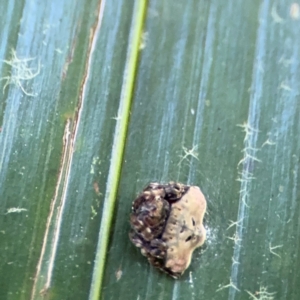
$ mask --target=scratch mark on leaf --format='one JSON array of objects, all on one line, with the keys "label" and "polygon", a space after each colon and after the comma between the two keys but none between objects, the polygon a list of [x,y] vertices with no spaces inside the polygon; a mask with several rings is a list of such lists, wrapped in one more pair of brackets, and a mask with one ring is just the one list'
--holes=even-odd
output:
[{"label": "scratch mark on leaf", "polygon": [[277,253],[272,250],[283,247],[283,245],[281,245],[273,246],[272,248],[271,243],[269,243],[269,247],[270,253],[271,253],[276,256],[280,258],[282,257]]},{"label": "scratch mark on leaf", "polygon": [[241,240],[236,232],[232,237],[227,237],[227,239],[233,240],[235,245],[241,245],[239,243]]},{"label": "scratch mark on leaf", "polygon": [[[93,54],[94,52],[102,21],[105,1],[99,1],[97,12],[97,17],[92,28],[90,30],[89,42],[85,67],[79,95],[77,108],[73,123],[71,125],[71,119],[67,119],[64,135],[64,144],[63,153],[58,180],[56,186],[55,194],[51,204],[50,213],[48,217],[45,235],[35,277],[31,297],[32,300],[36,298],[36,291],[39,280],[44,281],[42,292],[47,292],[50,286],[53,273],[54,263],[56,255],[60,233],[62,219],[67,193],[70,177],[73,155],[83,108],[86,97],[87,89],[87,84],[91,71]],[[51,232],[52,241],[49,246],[48,240],[50,237],[50,227],[54,226],[54,228]],[[46,251],[50,253],[50,257],[45,258],[46,248],[51,247]],[[43,267],[45,270],[46,276],[43,276],[42,271]]]},{"label": "scratch mark on leaf", "polygon": [[92,214],[91,219],[92,220],[96,217],[98,213],[97,212],[93,206],[91,206],[91,210]]},{"label": "scratch mark on leaf", "polygon": [[[66,124],[64,133],[63,138],[63,154],[61,160],[60,166],[60,170],[58,178],[54,196],[51,202],[50,210],[46,225],[43,243],[39,260],[36,270],[32,292],[31,299],[35,299],[36,290],[39,277],[41,274],[43,262],[47,247],[48,241],[51,237],[50,232],[54,225],[54,232],[52,237],[51,246],[51,252],[48,265],[48,270],[46,278],[45,277],[46,282],[41,292],[44,293],[48,289],[50,285],[53,267],[55,257],[56,253],[56,249],[58,241],[58,237],[60,228],[61,217],[63,205],[62,201],[66,199],[60,198],[59,199],[60,195],[59,191],[63,183],[66,165],[70,162],[70,158],[68,156],[68,147],[70,144],[70,120],[68,119]],[[57,208],[57,215],[56,213]]]},{"label": "scratch mark on leaf", "polygon": [[275,4],[273,4],[271,10],[271,15],[273,19],[274,22],[277,23],[284,23],[284,19],[280,17],[277,11],[277,9]]},{"label": "scratch mark on leaf", "polygon": [[261,148],[262,148],[266,145],[268,145],[273,146],[271,145],[275,145],[277,144],[268,138],[262,145]]},{"label": "scratch mark on leaf", "polygon": [[267,292],[267,287],[260,287],[260,290],[255,292],[254,294],[249,291],[246,290],[246,292],[252,297],[249,299],[260,300],[273,300],[274,298],[273,296],[277,293],[275,292],[271,292],[273,293]]},{"label": "scratch mark on leaf", "polygon": [[[269,17],[270,5],[270,1],[265,1],[261,3],[259,14],[259,25],[257,35],[255,54],[255,61],[252,73],[252,83],[250,91],[249,108],[247,121],[237,126],[242,128],[245,134],[244,139],[244,151],[242,161],[238,167],[242,173],[238,178],[241,183],[240,190],[238,214],[237,219],[242,219],[243,223],[236,225],[236,235],[242,242],[235,244],[234,248],[233,259],[235,263],[232,264],[231,269],[230,279],[233,284],[237,286],[239,278],[239,265],[243,239],[244,235],[247,230],[247,226],[249,209],[247,203],[249,199],[249,191],[251,187],[251,183],[255,179],[252,173],[255,169],[255,165],[258,161],[255,150],[250,151],[247,149],[256,149],[256,145],[259,132],[258,128],[260,119],[260,106],[264,81],[263,73],[265,58],[266,48],[266,28],[267,20]],[[236,289],[230,287],[229,292],[228,299],[233,300],[236,296]]]},{"label": "scratch mark on leaf", "polygon": [[229,220],[230,224],[227,228],[226,230],[227,230],[234,226],[238,226],[243,220],[244,219],[241,219],[235,222],[231,220],[230,221]]},{"label": "scratch mark on leaf", "polygon": [[24,211],[27,211],[27,209],[18,207],[14,207],[7,209],[7,210],[6,214],[15,213],[20,213]]},{"label": "scratch mark on leaf", "polygon": [[17,57],[16,51],[13,49],[11,51],[11,58],[8,60],[3,60],[3,62],[11,67],[10,73],[8,76],[2,77],[1,76],[0,81],[4,80],[6,81],[3,88],[3,93],[4,93],[7,86],[12,84],[21,89],[24,94],[28,96],[34,97],[37,95],[36,94],[28,92],[24,86],[24,81],[29,81],[39,75],[40,71],[40,63],[38,60],[38,65],[35,70],[29,66],[29,62],[33,61],[37,58],[22,58]]},{"label": "scratch mark on leaf", "polygon": [[215,291],[218,292],[222,290],[228,288],[232,288],[239,292],[241,291],[233,284],[233,283],[231,279],[230,278],[230,283],[226,285],[222,286],[218,289]]},{"label": "scratch mark on leaf", "polygon": [[277,88],[280,89],[290,92],[292,91],[292,88],[285,82],[287,81],[282,81],[284,82],[281,82],[279,87]]},{"label": "scratch mark on leaf", "polygon": [[75,49],[77,44],[77,38],[79,30],[81,26],[80,22],[77,26],[76,33],[75,33],[73,41],[71,46],[70,49],[68,56],[64,65],[62,73],[62,80],[64,80],[66,78],[68,69],[73,60],[74,56]]},{"label": "scratch mark on leaf", "polygon": [[196,151],[198,147],[199,146],[195,145],[191,148],[193,149],[189,149],[183,146],[182,148],[184,152],[184,154],[181,158],[178,164],[180,166],[183,161],[189,157],[189,156],[198,160],[199,160],[198,155],[198,153]]}]

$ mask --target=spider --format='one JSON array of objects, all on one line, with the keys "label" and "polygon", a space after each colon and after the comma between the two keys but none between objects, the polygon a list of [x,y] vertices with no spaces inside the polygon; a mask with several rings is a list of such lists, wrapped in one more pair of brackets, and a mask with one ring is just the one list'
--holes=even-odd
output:
[{"label": "spider", "polygon": [[174,182],[167,183],[169,184],[150,183],[137,198],[133,201],[130,219],[131,226],[130,239],[136,247],[140,248],[142,253],[152,265],[173,277],[173,278],[178,279],[190,265],[192,255],[194,250],[202,245],[206,238],[206,231],[203,225],[203,219],[206,209],[206,200],[199,187],[195,186],[190,186]]}]

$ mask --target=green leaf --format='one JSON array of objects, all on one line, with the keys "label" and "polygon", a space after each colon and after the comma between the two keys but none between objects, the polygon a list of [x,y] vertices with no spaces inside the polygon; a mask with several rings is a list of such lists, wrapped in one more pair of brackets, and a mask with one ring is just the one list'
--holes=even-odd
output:
[{"label": "green leaf", "polygon": [[[299,292],[300,234],[299,154],[300,110],[299,96],[300,84],[300,7],[291,1],[232,1],[157,1],[95,1],[17,1],[1,1],[0,61],[0,299],[247,299],[274,299],[297,300]],[[205,220],[207,239],[204,247],[195,253],[190,267],[178,281],[153,268],[128,239],[131,203],[142,189],[151,181],[167,182],[173,180],[200,186],[209,204]]]},{"label": "green leaf", "polygon": [[[20,85],[11,84],[6,87],[3,95],[2,130],[0,136],[0,187],[1,211],[0,226],[1,236],[0,251],[1,255],[0,299],[38,299],[46,296],[50,299],[83,299],[88,297],[90,288],[102,207],[110,161],[111,149],[118,110],[120,93],[125,63],[129,32],[131,23],[132,5],[116,5],[118,1],[104,3],[80,1],[46,2],[40,3],[28,1],[19,7],[11,1],[7,10],[7,23],[3,30],[3,35],[7,30],[7,36],[14,34],[15,43],[3,44],[2,60],[11,61],[10,48],[16,53],[15,65],[11,66],[4,61],[1,65],[1,77],[15,76],[17,70],[36,70],[40,64],[40,73],[28,81],[20,79]],[[15,9],[19,9],[16,14],[22,16],[18,33],[14,27],[15,19],[9,19],[9,14]],[[23,63],[21,68],[16,66],[19,60]]]},{"label": "green leaf", "polygon": [[[293,19],[289,13],[290,4],[253,1],[200,2],[150,1],[144,31],[147,37],[139,65],[121,181],[118,195],[119,199],[105,273],[102,299],[138,299],[249,299],[251,293],[259,299],[297,299],[300,274],[297,264],[299,260],[299,157],[299,91],[299,20]],[[180,280],[175,281],[148,265],[147,261],[128,240],[127,233],[129,229],[128,218],[131,202],[149,181],[164,181],[177,180],[200,186],[208,200],[208,212],[206,216],[208,235],[205,250],[195,254],[191,266]],[[281,22],[274,18],[274,10],[285,20]]]}]

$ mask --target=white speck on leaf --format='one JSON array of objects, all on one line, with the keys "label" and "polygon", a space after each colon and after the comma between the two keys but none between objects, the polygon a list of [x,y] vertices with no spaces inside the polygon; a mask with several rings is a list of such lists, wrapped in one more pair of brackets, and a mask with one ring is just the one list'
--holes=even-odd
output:
[{"label": "white speck on leaf", "polygon": [[290,8],[290,15],[292,19],[297,20],[299,19],[300,15],[300,8],[298,3],[293,3]]},{"label": "white speck on leaf", "polygon": [[141,37],[139,49],[141,50],[145,48],[147,43],[148,38],[148,34],[147,32],[143,32]]}]

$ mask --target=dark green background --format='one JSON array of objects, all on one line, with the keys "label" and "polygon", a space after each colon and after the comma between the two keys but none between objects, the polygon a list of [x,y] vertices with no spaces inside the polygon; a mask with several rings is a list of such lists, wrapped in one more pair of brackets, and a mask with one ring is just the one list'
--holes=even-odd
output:
[{"label": "dark green background", "polygon": [[[109,246],[101,296],[103,300],[116,299],[197,299],[251,299],[247,291],[262,299],[298,300],[300,296],[300,197],[299,193],[300,121],[300,27],[299,4],[283,0],[244,1],[240,0],[185,1],[151,0],[147,6],[143,30],[143,42],[139,54],[123,162],[114,215]],[[107,199],[105,195],[114,135],[124,75],[134,17],[134,0],[106,0],[101,19],[101,1],[53,1],[9,0],[0,2],[0,60],[1,91],[9,75],[15,76],[18,65],[7,64],[13,48],[20,59],[34,58],[23,65],[36,71],[40,63],[40,73],[31,80],[21,80],[23,88],[35,96],[28,96],[15,84],[9,85],[0,96],[0,299],[30,299],[33,292],[34,280],[46,234],[47,222],[51,216],[47,240],[33,299],[88,299],[90,288],[103,204]],[[208,236],[204,249],[195,253],[191,266],[180,280],[175,281],[152,268],[128,239],[128,218],[132,201],[148,182],[176,180],[200,186],[208,201],[208,211],[205,219]],[[39,294],[47,280],[50,258],[56,248],[50,288],[45,294]],[[54,242],[56,221],[61,216],[57,248]],[[17,212],[11,212],[13,208],[24,209]]]}]

